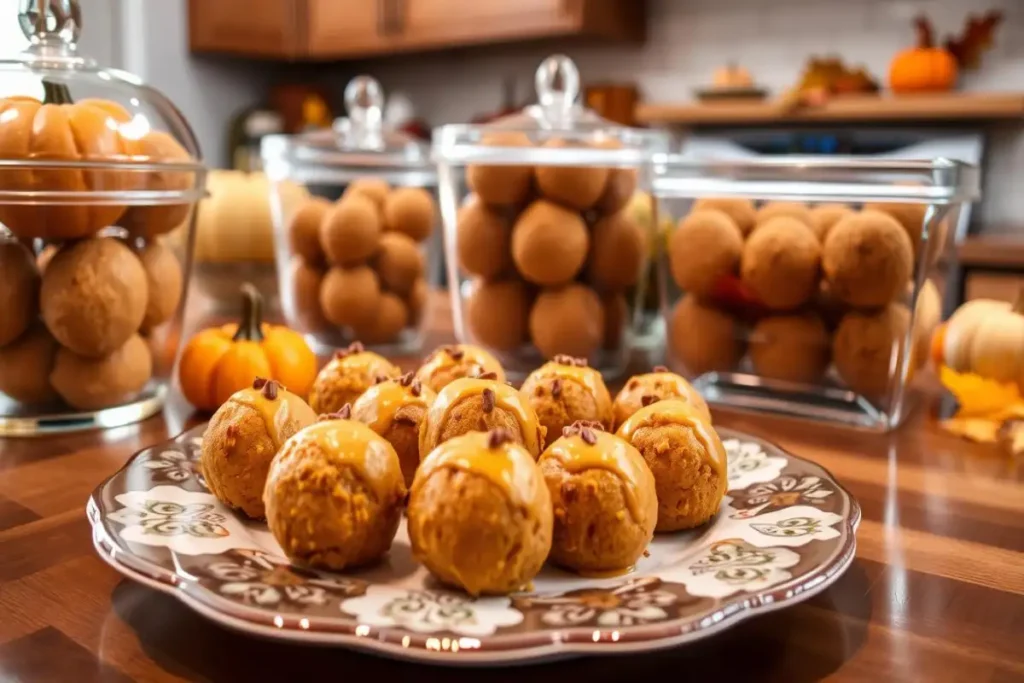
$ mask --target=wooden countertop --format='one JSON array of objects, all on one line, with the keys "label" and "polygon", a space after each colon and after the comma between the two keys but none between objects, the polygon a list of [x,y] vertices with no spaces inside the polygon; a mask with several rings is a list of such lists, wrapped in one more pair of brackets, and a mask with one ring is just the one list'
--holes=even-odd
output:
[{"label": "wooden countertop", "polygon": [[[0,440],[0,681],[258,681],[380,680],[455,681],[587,680],[593,683],[684,675],[688,680],[853,681],[1024,681],[1024,657],[1020,637],[1024,624],[1024,463],[1013,463],[990,448],[971,445],[940,432],[924,410],[895,435],[871,435],[796,421],[715,411],[715,422],[775,441],[787,450],[825,465],[858,498],[863,509],[855,563],[835,585],[806,603],[746,621],[695,645],[639,656],[578,659],[521,669],[443,669],[393,661],[339,649],[297,646],[247,637],[214,625],[170,597],[121,577],[94,553],[83,505],[93,488],[138,450],[199,421],[177,397],[163,414],[133,427],[39,440]],[[446,319],[433,332],[430,344],[450,337]]]},{"label": "wooden countertop", "polygon": [[774,125],[790,123],[884,123],[915,122],[928,123],[979,121],[1017,120],[1024,118],[1024,93],[941,93],[894,96],[890,94],[835,96],[819,106],[806,106],[788,110],[777,100],[731,100],[677,103],[639,103],[634,114],[638,123],[651,125],[706,126],[739,125]]}]

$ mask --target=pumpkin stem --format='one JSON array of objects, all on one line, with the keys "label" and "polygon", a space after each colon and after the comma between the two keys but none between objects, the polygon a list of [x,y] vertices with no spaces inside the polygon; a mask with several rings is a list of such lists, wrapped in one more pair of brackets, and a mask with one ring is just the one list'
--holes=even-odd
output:
[{"label": "pumpkin stem", "polygon": [[242,312],[237,331],[233,337],[233,341],[252,341],[259,342],[263,341],[263,335],[261,330],[263,301],[262,297],[254,285],[246,283],[241,286],[242,302]]},{"label": "pumpkin stem", "polygon": [[1018,292],[1018,294],[1012,310],[1018,314],[1024,315],[1024,286]]},{"label": "pumpkin stem", "polygon": [[915,29],[917,33],[917,47],[922,48],[930,48],[934,47],[934,34],[932,26],[929,20],[924,15],[920,15],[914,20]]},{"label": "pumpkin stem", "polygon": [[68,88],[66,84],[53,82],[47,79],[43,79],[44,95],[44,103],[51,104],[72,104],[73,102]]}]

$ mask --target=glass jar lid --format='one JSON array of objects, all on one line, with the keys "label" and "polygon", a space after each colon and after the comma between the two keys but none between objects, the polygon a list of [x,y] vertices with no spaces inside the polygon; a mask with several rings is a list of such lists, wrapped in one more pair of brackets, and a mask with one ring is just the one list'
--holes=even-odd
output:
[{"label": "glass jar lid", "polygon": [[535,73],[535,87],[539,101],[515,113],[483,125],[463,124],[443,126],[435,130],[433,137],[433,155],[437,162],[456,164],[480,163],[573,166],[636,166],[650,162],[653,154],[668,152],[670,139],[666,133],[626,127],[603,118],[580,104],[580,77],[575,63],[563,54],[545,58]]},{"label": "glass jar lid", "polygon": [[335,119],[332,128],[291,135],[270,135],[262,138],[261,155],[265,172],[273,180],[287,179],[302,183],[333,183],[342,184],[367,176],[379,177],[397,184],[436,185],[436,173],[431,162],[427,145],[410,135],[387,125],[384,121],[385,97],[380,83],[370,76],[362,75],[351,80],[346,87],[344,97],[348,116]]},{"label": "glass jar lid", "polygon": [[201,198],[204,173],[195,136],[182,114],[166,97],[130,73],[99,67],[95,61],[77,51],[77,43],[83,24],[79,0],[22,0],[17,20],[30,43],[27,49],[13,58],[0,60],[0,204],[93,204],[148,205],[191,203]]}]

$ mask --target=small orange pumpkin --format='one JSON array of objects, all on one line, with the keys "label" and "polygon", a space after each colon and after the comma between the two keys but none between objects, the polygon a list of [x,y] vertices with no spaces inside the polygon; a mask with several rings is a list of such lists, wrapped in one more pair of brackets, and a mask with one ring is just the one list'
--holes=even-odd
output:
[{"label": "small orange pumpkin", "polygon": [[918,18],[915,23],[918,35],[918,46],[899,52],[891,63],[889,75],[889,86],[893,93],[943,92],[951,90],[955,87],[958,75],[958,66],[953,54],[941,47],[935,46],[932,28],[926,19]]},{"label": "small orange pumpkin", "polygon": [[317,359],[300,334],[286,327],[262,324],[262,298],[253,285],[247,284],[242,287],[243,312],[240,323],[202,330],[189,341],[182,354],[178,372],[181,389],[187,400],[200,410],[213,411],[237,391],[251,385],[256,376],[275,379],[293,393],[306,398],[317,372]]}]

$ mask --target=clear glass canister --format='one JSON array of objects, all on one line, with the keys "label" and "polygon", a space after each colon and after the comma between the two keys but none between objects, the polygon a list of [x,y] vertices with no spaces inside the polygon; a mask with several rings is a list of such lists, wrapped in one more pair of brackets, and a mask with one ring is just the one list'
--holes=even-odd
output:
[{"label": "clear glass canister", "polygon": [[914,404],[925,381],[932,333],[942,318],[952,245],[967,229],[961,207],[978,198],[977,169],[955,161],[879,161],[850,158],[793,158],[745,161],[697,162],[667,157],[657,163],[655,193],[667,212],[678,219],[667,234],[659,269],[660,296],[667,330],[667,363],[690,378],[709,401],[735,407],[778,412],[884,431],[898,426]]},{"label": "clear glass canister", "polygon": [[[344,94],[349,117],[336,120],[333,129],[308,132],[294,136],[278,135],[264,137],[260,151],[270,186],[281,304],[288,323],[304,333],[315,350],[323,354],[356,340],[383,353],[410,353],[420,348],[430,289],[440,254],[436,193],[437,175],[425,144],[383,124],[384,97],[378,81],[362,75],[350,81]],[[303,188],[309,195],[292,202],[296,186]]]},{"label": "clear glass canister", "polygon": [[177,351],[190,265],[186,250],[172,247],[165,237],[189,219],[190,210],[202,194],[204,174],[194,136],[180,113],[165,97],[125,72],[103,69],[75,50],[82,19],[78,0],[24,0],[18,19],[31,44],[24,53],[0,63],[0,399],[0,437],[122,425],[145,418],[162,408]]},{"label": "clear glass canister", "polygon": [[576,66],[566,57],[554,56],[541,63],[535,79],[539,103],[487,125],[445,125],[434,132],[433,151],[440,178],[448,276],[456,335],[462,341],[478,343],[495,353],[512,375],[523,375],[559,353],[588,358],[592,365],[611,375],[623,372],[643,320],[642,309],[652,251],[656,248],[657,213],[649,196],[652,155],[669,147],[665,134],[629,128],[604,120],[578,103],[580,84]]}]

